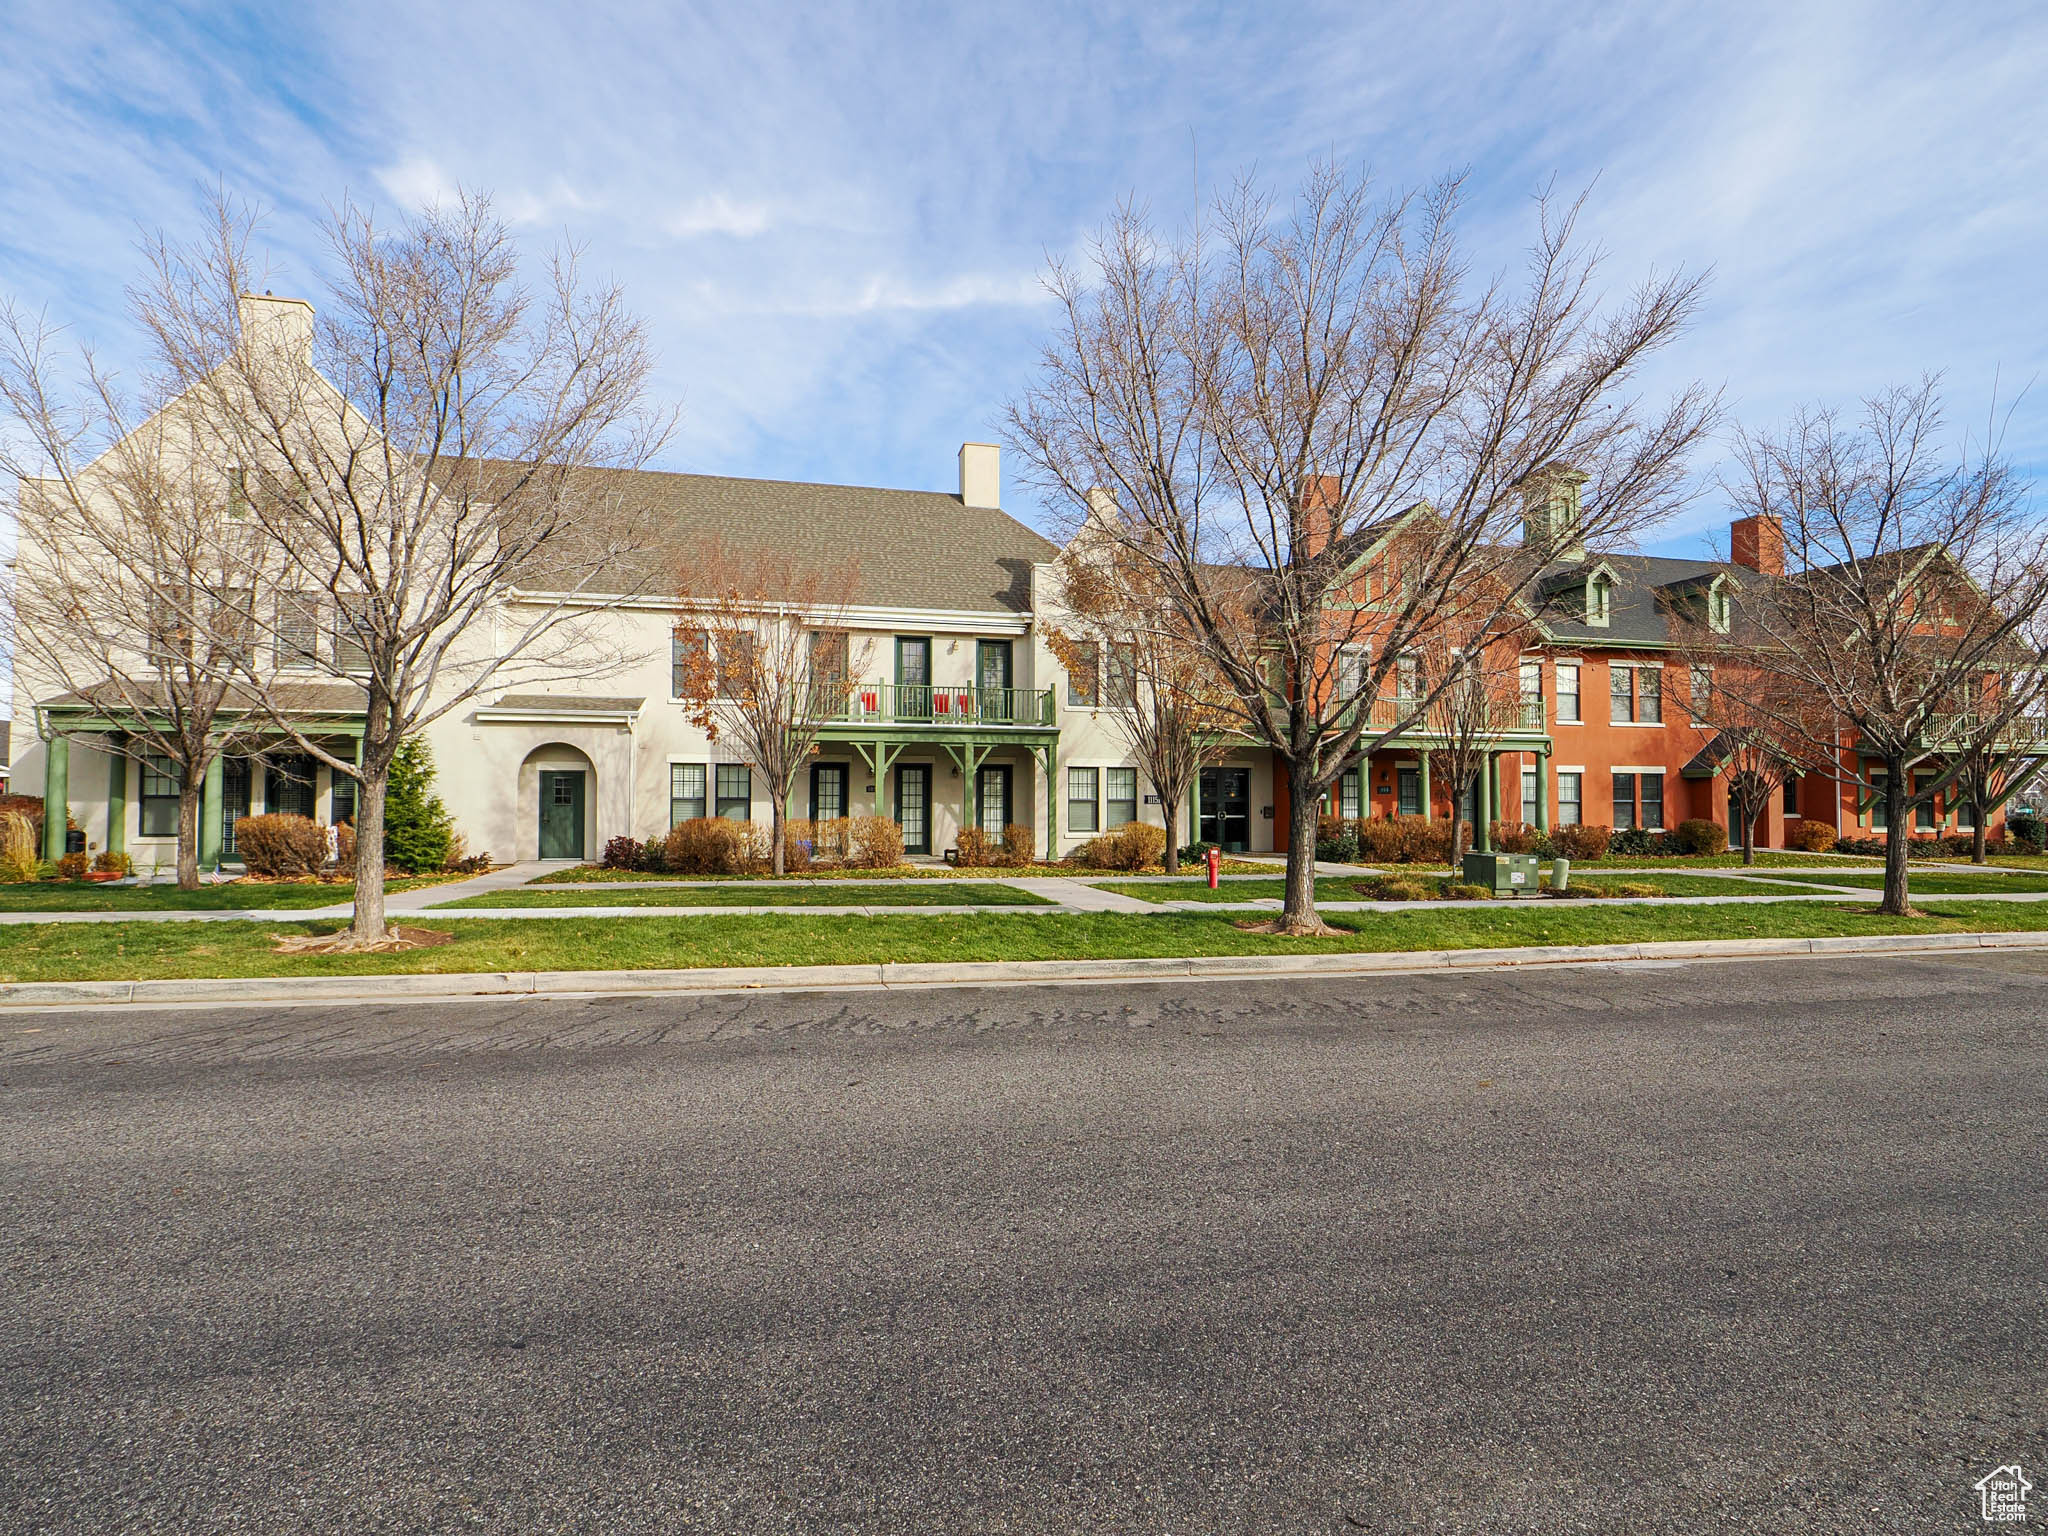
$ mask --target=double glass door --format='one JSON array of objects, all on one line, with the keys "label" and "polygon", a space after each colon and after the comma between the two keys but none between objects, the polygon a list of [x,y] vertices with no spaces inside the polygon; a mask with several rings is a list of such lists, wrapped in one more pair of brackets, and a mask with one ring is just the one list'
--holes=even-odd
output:
[{"label": "double glass door", "polygon": [[1250,811],[1249,768],[1221,766],[1202,769],[1199,782],[1200,817],[1199,822],[1199,840],[1214,844],[1229,852],[1245,852],[1249,846]]}]

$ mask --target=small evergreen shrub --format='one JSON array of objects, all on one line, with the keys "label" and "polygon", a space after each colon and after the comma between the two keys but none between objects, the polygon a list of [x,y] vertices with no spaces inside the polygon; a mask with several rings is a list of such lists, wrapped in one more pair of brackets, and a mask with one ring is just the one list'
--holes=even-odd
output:
[{"label": "small evergreen shrub", "polygon": [[1177,850],[1177,860],[1184,864],[1205,864],[1209,851],[1218,846],[1208,842],[1197,840]]},{"label": "small evergreen shrub", "polygon": [[1693,856],[1714,856],[1725,852],[1729,844],[1726,830],[1718,823],[1704,818],[1694,818],[1682,822],[1676,830],[1675,837],[1680,853]]},{"label": "small evergreen shrub", "polygon": [[442,870],[450,853],[454,830],[448,811],[433,787],[436,774],[430,748],[423,737],[411,736],[401,741],[394,757],[387,783],[384,811],[384,854],[387,864],[409,875]]},{"label": "small evergreen shrub", "polygon": [[270,813],[239,818],[234,826],[236,848],[249,875],[265,878],[291,878],[317,875],[327,862],[328,850],[325,830],[311,819],[300,815]]},{"label": "small evergreen shrub", "polygon": [[1335,816],[1323,816],[1319,820],[1314,857],[1319,862],[1354,862],[1360,853],[1355,823]]},{"label": "small evergreen shrub", "polygon": [[2041,851],[2048,836],[2048,826],[2037,813],[2022,811],[2013,811],[2009,815],[2005,825],[2011,837],[2021,844],[2026,852],[2037,853]]},{"label": "small evergreen shrub", "polygon": [[600,867],[611,870],[634,871],[640,869],[644,853],[644,844],[629,835],[621,834],[608,839],[600,859]]}]

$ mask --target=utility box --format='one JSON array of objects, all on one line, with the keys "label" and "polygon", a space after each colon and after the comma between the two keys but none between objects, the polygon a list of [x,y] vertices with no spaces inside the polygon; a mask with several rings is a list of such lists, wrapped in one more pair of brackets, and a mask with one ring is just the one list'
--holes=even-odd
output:
[{"label": "utility box", "polygon": [[1462,873],[1464,883],[1488,888],[1497,897],[1535,897],[1540,892],[1539,861],[1534,855],[1522,854],[1469,853],[1464,856]]}]

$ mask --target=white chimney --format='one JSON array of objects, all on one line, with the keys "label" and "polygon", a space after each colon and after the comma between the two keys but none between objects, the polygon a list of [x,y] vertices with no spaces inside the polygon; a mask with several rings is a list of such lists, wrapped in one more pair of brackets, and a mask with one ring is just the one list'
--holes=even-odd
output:
[{"label": "white chimney", "polygon": [[243,338],[257,351],[309,363],[311,359],[314,324],[314,306],[303,300],[266,295],[240,295],[238,309]]},{"label": "white chimney", "polygon": [[969,442],[962,445],[959,451],[960,498],[966,507],[1000,509],[1000,449],[993,445]]}]

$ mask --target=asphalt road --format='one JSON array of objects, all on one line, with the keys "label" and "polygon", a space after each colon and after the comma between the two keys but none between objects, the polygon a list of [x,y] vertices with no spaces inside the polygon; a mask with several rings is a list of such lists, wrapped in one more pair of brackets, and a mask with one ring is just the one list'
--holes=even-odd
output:
[{"label": "asphalt road", "polygon": [[1565,969],[1508,976],[293,1009],[0,1014],[0,1531],[1660,1532],[1980,1530],[1971,1483],[2015,1459],[2048,1490],[2048,956]]}]

